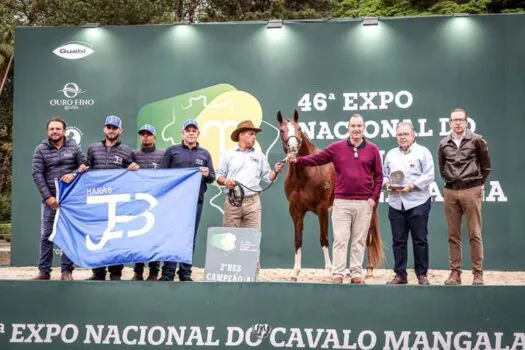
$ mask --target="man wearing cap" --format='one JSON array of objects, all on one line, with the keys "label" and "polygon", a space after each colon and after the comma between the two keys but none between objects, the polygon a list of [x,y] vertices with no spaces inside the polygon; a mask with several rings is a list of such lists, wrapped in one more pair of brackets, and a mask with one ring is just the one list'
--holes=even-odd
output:
[{"label": "man wearing cap", "polygon": [[[138,133],[140,137],[141,144],[141,148],[134,151],[132,155],[132,160],[139,165],[141,169],[156,169],[161,167],[164,151],[156,148],[156,131],[155,127],[149,124],[145,124],[139,129]],[[149,269],[149,274],[147,278],[148,281],[156,281],[158,276],[160,262],[153,261],[148,263]],[[134,267],[134,275],[132,280],[140,281],[144,280],[143,274],[145,263],[136,263]]]},{"label": "man wearing cap", "polygon": [[[127,168],[131,170],[139,169],[139,165],[133,161],[132,156],[133,150],[129,147],[122,144],[119,138],[122,132],[122,120],[117,116],[108,116],[105,120],[105,125],[103,130],[105,137],[101,142],[97,142],[89,146],[87,159],[90,170],[105,169],[118,169]],[[107,267],[110,273],[110,280],[121,280],[123,265],[115,265]],[[106,267],[92,268],[93,274],[88,280],[105,280],[106,274]]]},{"label": "man wearing cap", "polygon": [[[260,183],[261,179],[268,183],[274,181],[284,165],[281,162],[277,163],[272,170],[264,154],[260,151],[254,148],[256,140],[256,134],[263,130],[259,128],[256,128],[250,120],[239,123],[236,129],[232,132],[231,137],[232,141],[238,142],[238,146],[226,153],[221,158],[219,168],[217,172],[217,184],[226,186],[225,193],[234,188],[240,183],[251,189],[258,191],[262,190]],[[223,225],[226,227],[249,227],[261,229],[261,204],[258,192],[254,192],[248,189],[244,188],[244,198],[240,207],[233,206],[226,197],[225,201]]]},{"label": "man wearing cap", "polygon": [[[204,198],[204,194],[207,189],[207,184],[212,184],[215,180],[215,174],[210,153],[205,149],[199,146],[197,140],[200,133],[198,126],[198,122],[194,119],[188,119],[183,124],[182,131],[182,143],[171,146],[165,151],[162,163],[162,168],[178,168],[199,167],[202,174],[202,179],[199,193],[193,244],[193,251],[195,247],[196,236],[201,216]],[[162,275],[159,281],[173,281],[178,262],[165,262],[162,268]],[[180,281],[191,281],[192,265],[190,264],[180,263],[177,273]]]}]

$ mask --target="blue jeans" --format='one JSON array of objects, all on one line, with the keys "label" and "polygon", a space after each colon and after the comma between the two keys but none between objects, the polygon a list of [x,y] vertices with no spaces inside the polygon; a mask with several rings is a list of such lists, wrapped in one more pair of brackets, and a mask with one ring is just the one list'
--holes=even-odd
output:
[{"label": "blue jeans", "polygon": [[427,235],[428,237],[428,222],[431,205],[431,199],[427,199],[429,200],[423,204],[408,210],[397,210],[389,206],[389,217],[393,239],[394,267],[395,274],[406,279],[407,275],[407,244],[410,231],[412,239],[414,256],[414,268],[417,276],[426,275],[428,270],[429,262],[429,253]]},{"label": "blue jeans", "polygon": [[[191,277],[192,269],[192,264],[173,262],[165,261],[162,268],[162,277],[166,278],[170,280],[174,280],[175,271],[178,264],[179,266],[177,273],[181,281]],[[199,202],[197,206],[197,211],[196,216],[194,236],[193,243],[193,252],[195,251],[196,237],[202,212],[203,203]]]},{"label": "blue jeans", "polygon": [[[53,229],[53,225],[56,213],[56,210],[50,207],[46,204],[42,202],[41,209],[41,225],[40,248],[39,267],[39,271],[46,274],[50,274],[52,265],[54,244],[49,239]],[[74,271],[74,264],[67,256],[64,252],[62,252],[61,261],[61,271]]]}]

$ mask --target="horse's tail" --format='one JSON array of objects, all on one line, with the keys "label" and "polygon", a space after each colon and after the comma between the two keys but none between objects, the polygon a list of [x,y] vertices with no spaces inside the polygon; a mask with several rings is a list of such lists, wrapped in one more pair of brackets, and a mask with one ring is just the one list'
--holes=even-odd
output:
[{"label": "horse's tail", "polygon": [[385,257],[383,247],[383,243],[380,232],[379,227],[378,205],[376,205],[373,211],[366,244],[368,249],[368,266],[373,268],[382,267],[385,262]]}]

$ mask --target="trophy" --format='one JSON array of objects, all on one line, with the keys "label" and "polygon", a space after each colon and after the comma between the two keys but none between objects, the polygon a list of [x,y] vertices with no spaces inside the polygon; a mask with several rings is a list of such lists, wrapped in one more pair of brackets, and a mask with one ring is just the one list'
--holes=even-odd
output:
[{"label": "trophy", "polygon": [[400,170],[399,171],[395,171],[391,173],[390,178],[391,179],[389,187],[396,190],[402,188],[403,188],[404,185],[400,184],[403,182],[404,176],[404,172]]}]

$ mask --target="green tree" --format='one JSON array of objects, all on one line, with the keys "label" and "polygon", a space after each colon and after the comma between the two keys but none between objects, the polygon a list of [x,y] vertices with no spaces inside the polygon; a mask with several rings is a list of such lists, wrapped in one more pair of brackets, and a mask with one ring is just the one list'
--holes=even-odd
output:
[{"label": "green tree", "polygon": [[326,18],[331,17],[332,10],[331,5],[332,1],[328,0],[255,0],[249,1],[243,0],[239,1],[229,0],[208,0],[201,9],[200,20],[210,22],[238,21],[255,20],[285,19]]}]

